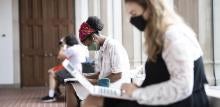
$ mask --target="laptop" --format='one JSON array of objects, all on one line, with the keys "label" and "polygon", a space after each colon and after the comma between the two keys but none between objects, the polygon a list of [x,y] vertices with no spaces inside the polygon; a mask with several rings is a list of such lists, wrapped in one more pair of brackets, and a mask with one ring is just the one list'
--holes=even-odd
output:
[{"label": "laptop", "polygon": [[62,63],[66,70],[73,75],[78,82],[89,91],[91,95],[97,96],[101,96],[106,97],[120,99],[131,100],[135,100],[130,97],[125,95],[123,95],[123,93],[121,89],[118,89],[106,87],[99,86],[91,84],[81,73],[77,72],[75,72],[72,64],[68,60],[64,60],[63,63]]}]

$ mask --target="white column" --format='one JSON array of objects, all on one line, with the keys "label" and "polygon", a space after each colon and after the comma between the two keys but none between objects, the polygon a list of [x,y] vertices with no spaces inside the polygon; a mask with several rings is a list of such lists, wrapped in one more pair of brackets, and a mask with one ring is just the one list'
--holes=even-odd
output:
[{"label": "white column", "polygon": [[146,54],[144,52],[145,47],[144,44],[144,33],[142,33],[137,29],[134,27],[133,28],[133,33],[132,37],[133,41],[133,55],[134,53],[133,66],[135,67],[139,66],[141,64],[146,61]]},{"label": "white column", "polygon": [[123,2],[125,1],[117,0],[112,0],[113,2],[113,17],[112,15],[113,19],[113,38],[114,38],[121,42],[122,44],[122,2]]},{"label": "white column", "polygon": [[204,53],[204,62],[206,74],[207,78],[209,82],[209,84],[214,84],[215,79],[214,81],[213,63],[213,51],[212,42],[213,44],[212,37],[211,20],[211,0],[201,0],[197,1],[199,2],[198,6],[199,10],[198,17],[199,23],[198,30],[199,28],[198,35],[199,41]]},{"label": "white column", "polygon": [[13,84],[14,82],[14,72],[13,53],[13,24],[12,7],[12,0],[0,0],[0,15],[1,13],[0,20],[0,51],[1,49],[0,56],[0,85],[9,84]]},{"label": "white column", "polygon": [[101,9],[100,7],[101,14],[100,12],[101,20],[102,20],[104,24],[104,28],[102,32],[103,35],[107,36],[111,36],[113,35],[113,31],[112,27],[113,25],[112,21],[113,19],[112,15],[113,17],[112,8],[112,0],[101,0],[101,5],[100,3]]},{"label": "white column", "polygon": [[173,8],[174,6],[174,1],[172,0],[168,0],[169,5]]},{"label": "white column", "polygon": [[123,44],[126,49],[128,53],[130,62],[131,68],[133,68],[141,64],[146,60],[146,55],[144,53],[143,42],[143,38],[144,38],[141,32],[139,31],[129,23],[130,18],[128,14],[125,9],[124,4],[123,2],[122,9],[123,9],[122,12],[122,17],[123,15],[122,20],[123,18],[122,23],[122,40]]},{"label": "white column", "polygon": [[120,0],[89,0],[88,3],[89,10],[88,11],[89,16],[96,16],[100,17],[102,21],[104,24],[104,28],[102,32],[102,34],[106,36],[110,36],[115,39],[119,41],[120,42],[122,42],[122,7],[121,5],[122,1]]},{"label": "white column", "polygon": [[89,7],[88,5],[89,9],[88,7],[88,12],[89,16],[95,16],[100,17],[100,0],[88,0]]},{"label": "white column", "polygon": [[214,55],[215,63],[214,67],[215,65],[215,70],[217,82],[218,86],[220,83],[220,47],[219,49],[220,45],[220,35],[219,37],[220,33],[220,29],[219,31],[220,25],[220,19],[219,21],[220,17],[220,13],[219,15],[220,7],[220,1],[218,0],[214,0],[214,23],[213,21],[214,27],[214,42],[213,40],[214,44]]},{"label": "white column", "polygon": [[20,64],[21,66],[20,61],[20,35],[19,31],[20,33],[19,28],[19,0],[12,0],[12,6],[13,22],[13,37],[12,35],[13,41],[13,58],[14,68],[13,66],[14,70],[13,68],[14,74],[14,81],[15,87],[20,87],[21,81],[21,77]]},{"label": "white column", "polygon": [[79,35],[78,31],[80,27],[80,26],[82,23],[83,22],[87,20],[88,16],[88,0],[75,0],[75,29],[77,37],[78,37],[78,33]]}]

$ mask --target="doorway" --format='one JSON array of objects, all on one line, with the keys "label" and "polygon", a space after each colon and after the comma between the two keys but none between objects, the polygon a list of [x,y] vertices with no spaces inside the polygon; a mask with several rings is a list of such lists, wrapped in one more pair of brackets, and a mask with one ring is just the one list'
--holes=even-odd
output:
[{"label": "doorway", "polygon": [[74,23],[75,18],[74,7],[75,7],[74,0],[19,0],[20,24],[20,30],[21,62],[21,83],[22,87],[35,86],[48,86],[48,69],[60,62],[56,59],[59,48],[58,43],[60,38],[74,32],[75,22]]}]

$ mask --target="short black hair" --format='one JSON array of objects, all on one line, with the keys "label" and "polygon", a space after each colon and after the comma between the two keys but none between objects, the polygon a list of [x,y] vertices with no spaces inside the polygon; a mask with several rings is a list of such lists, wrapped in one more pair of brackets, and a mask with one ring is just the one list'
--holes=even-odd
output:
[{"label": "short black hair", "polygon": [[75,36],[71,34],[67,36],[64,38],[64,40],[65,44],[69,46],[73,46],[74,45],[79,44],[79,43]]},{"label": "short black hair", "polygon": [[90,25],[90,27],[94,29],[96,31],[93,33],[99,34],[99,30],[100,32],[104,27],[104,25],[100,19],[96,16],[90,16],[90,18],[89,16],[86,22],[86,23]]}]

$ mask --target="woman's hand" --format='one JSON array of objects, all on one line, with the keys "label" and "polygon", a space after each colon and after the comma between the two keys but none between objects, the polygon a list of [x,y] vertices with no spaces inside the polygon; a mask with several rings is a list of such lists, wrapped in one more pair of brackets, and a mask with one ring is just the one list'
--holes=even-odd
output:
[{"label": "woman's hand", "polygon": [[123,93],[129,96],[132,96],[132,94],[137,88],[137,86],[133,84],[131,84],[125,83],[124,85],[123,83],[121,88],[123,91]]},{"label": "woman's hand", "polygon": [[94,85],[97,85],[97,79],[88,79],[90,82],[91,83]]}]

